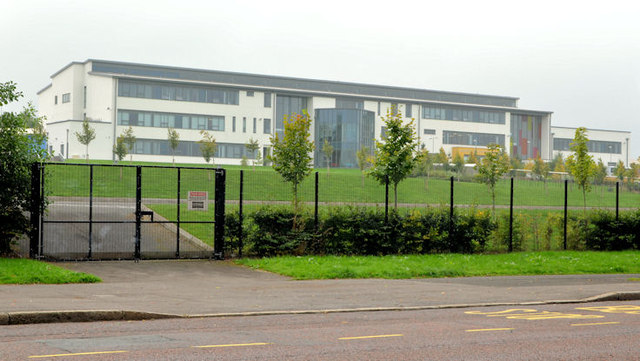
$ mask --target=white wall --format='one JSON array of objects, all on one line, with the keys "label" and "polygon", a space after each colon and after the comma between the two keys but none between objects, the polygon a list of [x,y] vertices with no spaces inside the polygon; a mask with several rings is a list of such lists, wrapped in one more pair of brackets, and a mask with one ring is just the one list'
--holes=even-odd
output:
[{"label": "white wall", "polygon": [[[609,153],[598,153],[592,152],[590,153],[593,157],[595,161],[602,160],[606,166],[607,164],[610,171],[620,160],[628,167],[630,162],[634,161],[629,158],[628,152],[631,139],[631,132],[591,129],[587,129],[587,137],[589,140],[619,142],[621,143],[621,154]],[[574,139],[576,128],[560,127],[551,127],[552,138],[559,138]],[[553,157],[560,153],[565,159],[573,153],[570,151],[565,151],[553,150]]]}]

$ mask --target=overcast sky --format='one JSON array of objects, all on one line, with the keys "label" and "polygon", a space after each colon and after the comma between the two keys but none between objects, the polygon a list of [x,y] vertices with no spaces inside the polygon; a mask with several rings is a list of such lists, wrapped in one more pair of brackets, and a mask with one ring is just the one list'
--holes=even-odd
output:
[{"label": "overcast sky", "polygon": [[330,80],[334,80],[519,97],[520,108],[553,111],[552,125],[632,131],[631,160],[640,156],[640,4],[636,1],[492,1],[332,1],[214,1],[136,1],[0,0],[0,83],[13,79],[24,93],[24,103],[3,110],[16,110],[31,99],[37,105],[37,91],[48,85],[52,74],[72,61],[83,61],[89,58]]}]

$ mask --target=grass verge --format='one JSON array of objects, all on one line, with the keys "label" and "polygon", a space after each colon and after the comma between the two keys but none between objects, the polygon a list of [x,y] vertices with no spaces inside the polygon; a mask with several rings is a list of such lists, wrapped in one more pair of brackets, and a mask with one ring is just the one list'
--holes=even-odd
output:
[{"label": "grass verge", "polygon": [[640,273],[640,251],[606,252],[580,251],[560,251],[556,252],[526,252],[506,254],[490,254],[473,255],[451,254],[388,256],[305,256],[295,257],[291,256],[257,259],[239,259],[234,262],[253,268],[264,270],[292,277],[299,280],[350,278],[380,278],[391,279],[486,276],[521,275],[604,274],[619,273]]},{"label": "grass verge", "polygon": [[0,284],[53,284],[76,283],[90,283],[101,282],[101,279],[91,274],[80,273],[67,270],[60,267],[43,262],[26,259],[14,259],[0,258]]}]

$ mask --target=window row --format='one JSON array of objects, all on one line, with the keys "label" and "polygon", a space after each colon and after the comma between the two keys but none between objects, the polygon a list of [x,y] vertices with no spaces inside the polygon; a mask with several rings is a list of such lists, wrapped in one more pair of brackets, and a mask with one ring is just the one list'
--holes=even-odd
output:
[{"label": "window row", "polygon": [[428,119],[450,120],[455,121],[474,122],[500,124],[505,124],[505,113],[501,112],[471,109],[455,107],[425,105],[422,108],[422,117]]},{"label": "window row", "polygon": [[164,128],[191,129],[202,130],[225,131],[225,117],[221,116],[182,114],[151,112],[147,112],[124,110],[118,110],[118,125],[129,126],[158,127]]},{"label": "window row", "polygon": [[498,144],[504,148],[505,142],[505,134],[476,133],[452,131],[443,131],[443,144],[478,146],[487,146],[490,144]]},{"label": "window row", "polygon": [[[163,155],[174,155],[168,140],[156,139],[136,139],[135,145],[133,150],[134,154]],[[254,159],[256,155],[247,150],[244,144],[224,143],[217,143],[216,152],[214,158],[228,158],[241,159],[244,155],[249,159]],[[175,155],[180,156],[185,156],[202,157],[200,143],[191,141],[179,141],[178,147],[176,148]]]},{"label": "window row", "polygon": [[121,80],[118,84],[118,96],[127,97],[170,100],[196,102],[209,103],[238,105],[239,93],[237,90],[220,88],[195,86],[181,86],[170,84],[156,82]]},{"label": "window row", "polygon": [[[622,154],[622,142],[607,141],[603,141],[589,140],[587,144],[588,150],[590,152],[596,153],[615,154]],[[553,138],[553,149],[560,151],[570,151],[570,145],[573,140],[568,138]]]}]

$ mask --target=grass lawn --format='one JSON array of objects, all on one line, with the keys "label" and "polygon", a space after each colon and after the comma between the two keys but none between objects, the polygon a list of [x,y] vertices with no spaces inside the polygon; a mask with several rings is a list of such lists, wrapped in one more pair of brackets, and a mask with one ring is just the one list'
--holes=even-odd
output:
[{"label": "grass lawn", "polygon": [[0,258],[0,284],[53,284],[76,283],[89,283],[102,282],[99,278],[90,274],[80,273],[67,270],[60,267],[43,262],[26,259],[14,259]]},{"label": "grass lawn", "polygon": [[484,276],[525,275],[599,274],[616,273],[640,273],[640,251],[608,252],[574,251],[556,252],[528,252],[505,254],[466,255],[456,254],[389,256],[321,256],[281,257],[258,259],[241,259],[234,261],[238,264],[289,276],[299,280],[349,278],[384,278],[391,279]]},{"label": "grass lawn", "polygon": [[[368,176],[363,178],[359,169],[332,169],[328,175],[325,169],[316,169],[319,173],[319,202],[368,203],[384,203],[384,187]],[[244,167],[244,199],[263,201],[288,201],[292,199],[291,189],[271,167]],[[94,197],[135,197],[135,167],[109,167],[97,165],[113,164],[110,162],[94,162]],[[45,181],[50,196],[74,196],[89,197],[89,167],[57,165],[47,166]],[[398,199],[400,203],[439,204],[449,204],[449,179],[441,179],[418,177],[405,179],[398,187]],[[514,204],[521,206],[562,206],[564,202],[564,184],[560,182],[547,182],[546,187],[542,182],[517,179],[514,185]],[[142,198],[172,198],[176,196],[177,182],[177,170],[170,168],[144,168],[142,172]],[[454,198],[456,204],[471,204],[486,205],[491,204],[491,197],[485,185],[475,182],[455,182]],[[195,170],[183,169],[181,173],[181,197],[186,198],[188,190],[209,190],[212,197],[214,188],[213,172],[209,170]],[[587,194],[587,207],[615,207],[615,186],[594,186],[592,191]],[[237,200],[239,195],[240,166],[225,166],[227,173],[227,200]],[[313,174],[300,185],[299,194],[302,201],[313,202],[315,193],[315,178]],[[509,179],[504,179],[496,186],[496,204],[509,205]],[[640,202],[640,193],[625,190],[620,193],[620,207],[636,207]],[[570,206],[583,206],[582,195],[577,186],[570,184],[568,199]],[[167,165],[171,164],[141,163],[133,162],[133,165]],[[390,200],[393,201],[393,190],[390,186]],[[129,165],[129,161],[122,164]]]}]

